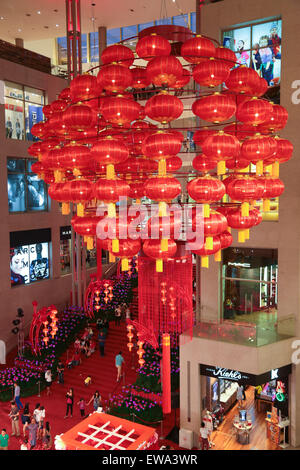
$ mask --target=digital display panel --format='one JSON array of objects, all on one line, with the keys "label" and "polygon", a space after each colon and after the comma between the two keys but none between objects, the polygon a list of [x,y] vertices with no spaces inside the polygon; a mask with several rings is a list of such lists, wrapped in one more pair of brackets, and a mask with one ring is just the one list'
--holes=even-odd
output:
[{"label": "digital display panel", "polygon": [[49,278],[49,245],[49,242],[39,243],[10,248],[10,261],[11,283],[11,287],[24,284],[30,284],[30,283]]}]

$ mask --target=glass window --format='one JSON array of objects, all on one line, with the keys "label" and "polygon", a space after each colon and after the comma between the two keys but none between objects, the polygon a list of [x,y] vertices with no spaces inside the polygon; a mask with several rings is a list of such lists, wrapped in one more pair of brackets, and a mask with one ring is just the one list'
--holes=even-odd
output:
[{"label": "glass window", "polygon": [[196,13],[194,12],[193,11],[190,15],[190,28],[192,32],[196,33]]},{"label": "glass window", "polygon": [[270,87],[280,83],[281,71],[281,50],[282,22],[279,18],[271,21],[254,24],[244,27],[235,28],[229,31],[223,32],[223,45],[230,48],[235,51],[238,63],[247,65],[253,67],[268,83]]},{"label": "glass window", "polygon": [[223,253],[222,281],[223,293],[223,315],[224,319],[230,319],[236,321],[244,321],[258,324],[268,322],[275,324],[277,320],[277,314],[278,292],[277,288],[278,270],[278,250],[266,249],[238,248],[227,248]]},{"label": "glass window", "polygon": [[99,49],[98,36],[98,32],[92,32],[94,33],[90,33],[90,62],[99,62]]},{"label": "glass window", "polygon": [[120,28],[114,28],[112,29],[108,29],[107,32],[107,43],[108,45],[112,44],[117,43],[120,41],[120,32],[121,32]]},{"label": "glass window", "polygon": [[43,243],[39,243],[14,247],[10,247],[10,260],[11,282],[12,287],[19,285],[26,284],[50,278],[49,259],[49,245],[48,241]]},{"label": "glass window", "polygon": [[165,25],[172,24],[172,18],[170,17],[166,18],[164,18],[156,20],[155,21],[155,25]]},{"label": "glass window", "polygon": [[121,28],[121,39],[124,40],[138,36],[137,35],[137,25],[132,25],[134,26],[129,26]]},{"label": "glass window", "polygon": [[60,257],[61,273],[62,275],[67,274],[71,272],[71,243],[71,239],[61,239],[60,242]]},{"label": "glass window", "polygon": [[61,38],[57,38],[57,48],[58,58],[57,56],[58,61],[58,65],[67,65],[67,38],[65,37],[59,37]]},{"label": "glass window", "polygon": [[10,213],[17,212],[23,212],[30,211],[28,212],[47,211],[48,207],[48,201],[46,185],[43,180],[40,180],[37,175],[31,172],[31,165],[36,161],[27,159],[19,159],[7,158],[7,168],[8,176],[7,174],[8,205]]},{"label": "glass window", "polygon": [[82,34],[81,37],[81,47],[82,59],[82,63],[87,63],[87,34]]},{"label": "glass window", "polygon": [[6,138],[10,138],[20,140],[37,141],[38,139],[31,134],[31,129],[33,125],[43,120],[43,114],[42,109],[45,102],[44,91],[6,82],[5,85],[5,116]]},{"label": "glass window", "polygon": [[147,28],[152,27],[154,26],[154,22],[153,21],[151,22],[146,23],[142,24],[139,24],[138,27],[138,32],[139,32]]},{"label": "glass window", "polygon": [[173,24],[176,25],[185,27],[189,27],[188,18],[188,14],[185,14],[183,15],[174,16],[173,19]]}]

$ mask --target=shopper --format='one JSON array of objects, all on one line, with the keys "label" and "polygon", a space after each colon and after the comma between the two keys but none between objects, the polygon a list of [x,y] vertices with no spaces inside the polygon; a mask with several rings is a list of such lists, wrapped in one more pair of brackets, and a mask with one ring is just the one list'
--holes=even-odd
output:
[{"label": "shopper", "polygon": [[42,439],[44,425],[45,417],[45,410],[44,406],[40,406],[36,414],[36,421],[38,425],[38,439]]},{"label": "shopper", "polygon": [[85,400],[83,398],[79,398],[81,399],[77,402],[77,404],[79,407],[81,417],[84,418],[85,416]]},{"label": "shopper", "polygon": [[101,405],[101,396],[98,390],[96,390],[94,394],[91,398],[89,402],[88,403],[89,406],[92,401],[93,401],[93,405],[94,411],[97,411],[98,409]]},{"label": "shopper", "polygon": [[52,374],[51,369],[47,369],[47,371],[45,373],[45,377],[47,389],[47,395],[48,397],[51,393],[51,389],[50,391],[51,388],[52,382]]},{"label": "shopper", "polygon": [[14,384],[14,400],[19,410],[24,408],[20,400],[20,387],[16,381]]},{"label": "shopper", "polygon": [[58,364],[57,368],[58,378],[58,383],[60,384],[64,384],[64,366],[62,362],[60,361]]},{"label": "shopper", "polygon": [[11,436],[15,436],[19,437],[20,436],[19,421],[19,410],[14,400],[11,403],[11,409],[9,414],[10,420],[11,418],[12,431]]},{"label": "shopper", "polygon": [[74,397],[73,388],[70,388],[67,393],[66,396],[66,403],[67,405],[65,418],[67,418],[70,410],[70,416],[72,419],[73,415],[73,411]]},{"label": "shopper", "polygon": [[117,356],[116,354],[115,361],[115,365],[117,369],[117,381],[118,383],[121,379],[122,375],[122,367],[125,362],[124,363],[124,359],[122,355],[122,354],[121,350]]},{"label": "shopper", "polygon": [[29,433],[29,438],[30,450],[36,446],[37,437],[38,429],[38,425],[33,417],[31,420],[31,423],[28,425],[27,426]]},{"label": "shopper", "polygon": [[39,413],[40,407],[40,403],[37,403],[35,406],[35,408],[33,412],[33,417],[37,423],[37,414]]},{"label": "shopper", "polygon": [[126,320],[130,320],[131,318],[131,312],[129,307],[128,305],[125,311],[125,314]]},{"label": "shopper", "polygon": [[208,431],[206,427],[204,422],[202,420],[200,431],[199,442],[200,440],[200,448],[203,450],[208,450],[209,448]]},{"label": "shopper", "polygon": [[118,326],[120,325],[122,312],[120,306],[118,306],[115,310],[115,325]]},{"label": "shopper", "polygon": [[0,435],[0,450],[8,450],[9,435],[7,433],[5,428],[3,428]]},{"label": "shopper", "polygon": [[21,442],[20,450],[29,450],[29,445],[28,440],[26,437],[22,443]]},{"label": "shopper", "polygon": [[43,448],[46,450],[50,449],[52,444],[51,433],[51,428],[49,423],[48,420],[45,424],[45,426],[43,432]]},{"label": "shopper", "polygon": [[30,422],[31,415],[30,414],[29,407],[29,403],[26,403],[21,417],[21,421],[23,426],[23,434],[25,438],[25,433],[26,423],[29,424]]},{"label": "shopper", "polygon": [[100,355],[103,356],[105,355],[105,346],[106,336],[104,332],[102,331],[100,331],[98,335],[98,339],[99,349]]}]

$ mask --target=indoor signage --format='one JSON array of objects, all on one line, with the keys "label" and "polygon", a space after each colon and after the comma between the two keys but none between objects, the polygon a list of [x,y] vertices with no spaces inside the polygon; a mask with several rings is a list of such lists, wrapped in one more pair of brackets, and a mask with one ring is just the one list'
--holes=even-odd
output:
[{"label": "indoor signage", "polygon": [[214,377],[218,379],[229,380],[251,385],[256,386],[266,383],[273,380],[282,380],[288,377],[291,372],[291,365],[284,366],[280,368],[271,370],[262,374],[258,375],[243,372],[236,370],[220,367],[201,364],[200,367],[200,374],[205,376]]}]

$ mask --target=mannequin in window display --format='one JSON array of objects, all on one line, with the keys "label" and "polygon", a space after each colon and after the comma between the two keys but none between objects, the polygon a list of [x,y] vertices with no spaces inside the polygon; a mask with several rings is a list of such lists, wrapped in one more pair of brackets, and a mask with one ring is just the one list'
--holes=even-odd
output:
[{"label": "mannequin in window display", "polygon": [[23,275],[21,273],[23,272],[24,266],[24,256],[21,250],[17,248],[13,248],[15,249],[11,249],[11,255],[10,253],[11,259],[10,263],[11,275],[10,273],[11,279],[11,286],[25,284],[25,279]]},{"label": "mannequin in window display", "polygon": [[16,131],[17,139],[20,140],[21,132],[21,125],[19,120],[17,117],[16,122]]},{"label": "mannequin in window display", "polygon": [[6,138],[12,138],[13,130],[13,128],[10,116],[7,117],[6,126]]},{"label": "mannequin in window display", "polygon": [[257,43],[255,44],[254,45],[254,49],[252,52],[252,67],[261,77],[261,57],[259,51],[259,44]]},{"label": "mannequin in window display", "polygon": [[236,52],[237,60],[238,64],[243,65],[247,65],[248,63],[249,56],[248,52],[244,51],[244,42],[243,40],[239,40],[237,44],[237,54]]},{"label": "mannequin in window display", "polygon": [[269,43],[269,39],[266,35],[261,37],[259,41],[259,45],[260,47],[259,52],[261,59],[261,67],[262,77],[267,81],[268,85],[272,84],[270,83],[273,79],[273,70],[274,66],[273,59],[273,53],[269,46],[268,48]]},{"label": "mannequin in window display", "polygon": [[273,53],[273,58],[276,59],[281,59],[281,39],[278,34],[278,28],[277,23],[273,23],[271,28],[270,30],[270,34],[268,44],[271,48]]},{"label": "mannequin in window display", "polygon": [[42,253],[43,247],[41,243],[37,243],[35,247],[36,255],[37,258],[31,262],[30,267],[30,277],[31,281],[34,281],[48,278],[49,276],[49,270],[48,259],[42,256]]}]

